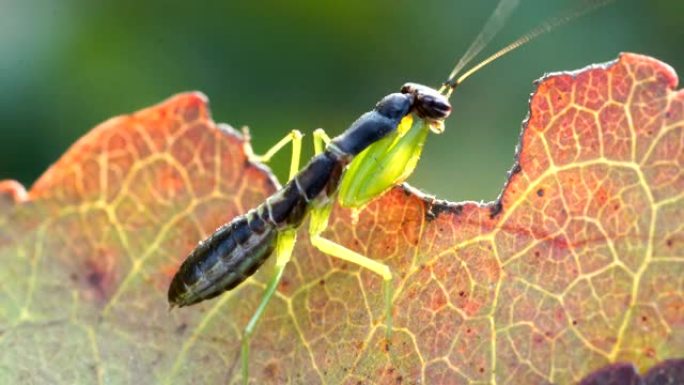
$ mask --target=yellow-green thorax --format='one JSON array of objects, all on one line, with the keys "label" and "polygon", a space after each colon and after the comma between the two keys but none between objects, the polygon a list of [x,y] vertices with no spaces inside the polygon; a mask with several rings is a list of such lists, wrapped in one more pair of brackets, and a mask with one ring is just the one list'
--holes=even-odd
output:
[{"label": "yellow-green thorax", "polygon": [[393,186],[404,182],[413,172],[421,155],[426,138],[430,131],[441,132],[442,127],[411,114],[406,116],[401,122],[396,131],[373,144],[358,155],[349,165],[342,179],[338,194],[338,201],[343,207],[358,208],[363,206],[382,194]]}]

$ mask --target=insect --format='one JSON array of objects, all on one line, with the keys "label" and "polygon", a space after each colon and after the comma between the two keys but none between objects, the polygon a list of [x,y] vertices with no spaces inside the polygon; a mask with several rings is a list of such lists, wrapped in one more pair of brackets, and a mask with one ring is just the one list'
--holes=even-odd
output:
[{"label": "insect", "polygon": [[243,331],[241,352],[243,382],[249,380],[249,341],[291,258],[298,229],[309,216],[309,240],[314,247],[328,255],[360,266],[378,275],[383,280],[385,329],[388,339],[392,331],[393,273],[388,266],[323,237],[333,205],[337,203],[345,207],[360,208],[392,187],[404,181],[414,170],[429,132],[440,133],[444,131],[444,121],[451,112],[449,97],[456,87],[481,68],[547,31],[607,2],[601,1],[570,15],[546,22],[473,67],[458,78],[456,76],[482,49],[498,30],[517,4],[519,0],[501,0],[480,34],[457,64],[447,80],[439,90],[413,83],[407,83],[400,90],[381,99],[372,110],[364,114],[339,136],[330,139],[321,128],[313,133],[315,155],[303,169],[299,170],[302,134],[294,130],[262,156],[252,156],[253,160],[267,161],[279,150],[292,142],[292,157],[288,183],[257,207],[220,227],[192,251],[173,278],[168,291],[168,300],[171,306],[188,306],[217,296],[236,287],[254,273],[274,253],[276,258],[275,271],[255,312]]}]

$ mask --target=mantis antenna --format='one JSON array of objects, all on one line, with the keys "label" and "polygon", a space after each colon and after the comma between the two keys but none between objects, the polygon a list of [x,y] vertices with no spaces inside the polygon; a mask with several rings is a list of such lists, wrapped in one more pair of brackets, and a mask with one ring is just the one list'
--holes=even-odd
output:
[{"label": "mantis antenna", "polygon": [[518,4],[520,0],[501,0],[480,33],[453,69],[447,80],[440,89],[448,98],[455,88],[466,79],[487,65],[516,49],[528,43],[536,38],[596,9],[606,5],[614,0],[585,0],[582,7],[568,11],[564,14],[547,20],[471,68],[457,78],[458,73],[479,53],[500,29],[505,21],[512,13]]},{"label": "mantis antenna", "polygon": [[467,50],[462,56],[450,74],[449,79],[453,79],[466,65],[484,49],[495,35],[496,35],[519,4],[519,0],[501,0],[484,25],[477,37],[473,41]]}]

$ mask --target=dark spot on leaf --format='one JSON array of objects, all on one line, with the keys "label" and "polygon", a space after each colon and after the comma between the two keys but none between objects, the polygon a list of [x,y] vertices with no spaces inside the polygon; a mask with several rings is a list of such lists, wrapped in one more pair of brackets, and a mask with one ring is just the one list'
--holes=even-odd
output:
[{"label": "dark spot on leaf", "polygon": [[543,197],[545,192],[543,188],[541,188],[537,190],[536,193],[538,197]]},{"label": "dark spot on leaf", "polygon": [[99,287],[102,282],[103,278],[103,274],[100,272],[94,270],[87,274],[87,280],[88,284],[98,289],[100,289],[100,287]]},{"label": "dark spot on leaf", "polygon": [[534,253],[534,255],[537,259],[538,258],[540,257],[540,253],[537,249]]},{"label": "dark spot on leaf", "polygon": [[510,174],[511,176],[519,173],[522,171],[522,167],[521,167],[520,163],[516,163],[510,171]]},{"label": "dark spot on leaf", "polygon": [[482,367],[480,367],[479,370],[480,373],[484,373],[485,369]]},{"label": "dark spot on leaf", "polygon": [[278,367],[276,363],[272,362],[271,362],[264,367],[263,372],[264,376],[268,379],[272,381],[276,380],[278,376]]},{"label": "dark spot on leaf", "polygon": [[181,323],[176,329],[175,331],[177,335],[181,335],[184,334],[185,330],[186,330],[188,325],[185,323]]},{"label": "dark spot on leaf", "polygon": [[85,285],[96,294],[97,298],[101,300],[106,299],[109,283],[110,285],[111,277],[106,270],[106,266],[103,266],[105,262],[101,261],[106,257],[99,258],[95,260],[86,261],[83,267]]},{"label": "dark spot on leaf", "polygon": [[577,325],[578,323],[578,321],[577,320],[573,320],[572,323],[572,325]]},{"label": "dark spot on leaf", "polygon": [[499,201],[490,207],[490,219],[493,219],[502,212],[503,208],[503,206],[501,202]]},{"label": "dark spot on leaf", "polygon": [[648,321],[648,317],[646,316],[642,316],[641,319],[643,322],[647,322]]},{"label": "dark spot on leaf", "polygon": [[674,242],[673,241],[672,239],[667,239],[666,243],[667,247],[672,247]]},{"label": "dark spot on leaf", "polygon": [[401,184],[400,186],[402,190],[405,195],[406,196],[410,196],[412,195],[412,191],[404,184]]},{"label": "dark spot on leaf", "polygon": [[[432,220],[436,219],[436,216],[431,210],[427,210],[425,215],[425,219],[429,222],[434,221]],[[441,229],[440,230],[441,232]]]},{"label": "dark spot on leaf", "polygon": [[403,381],[403,376],[400,375],[395,378],[397,379],[395,379],[397,384],[401,384]]},{"label": "dark spot on leaf", "polygon": [[325,285],[325,281],[324,279],[320,279],[319,281],[319,285],[323,286]]},{"label": "dark spot on leaf", "polygon": [[463,209],[463,205],[457,205],[444,201],[439,201],[431,200],[429,201],[425,201],[426,211],[425,218],[428,222],[432,221],[436,219],[443,213],[450,213],[456,216],[458,216],[462,213]]},{"label": "dark spot on leaf", "polygon": [[460,297],[464,297],[466,293],[464,292],[466,291],[460,291],[459,294]]}]

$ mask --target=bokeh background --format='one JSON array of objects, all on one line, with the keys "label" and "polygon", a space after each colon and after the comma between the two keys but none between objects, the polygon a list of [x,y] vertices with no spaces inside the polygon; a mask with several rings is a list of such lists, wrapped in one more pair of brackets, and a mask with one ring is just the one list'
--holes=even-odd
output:
[{"label": "bokeh background", "polygon": [[[210,98],[214,120],[237,126],[250,125],[256,151],[264,150],[294,127],[308,134],[320,126],[335,135],[384,95],[397,90],[407,80],[438,86],[477,34],[498,1],[445,0],[245,1],[149,1],[0,0],[0,179],[15,178],[28,186],[79,137],[107,118],[146,107],[184,90],[200,90]],[[612,60],[623,50],[656,56],[684,74],[684,0],[617,0],[612,4],[547,35],[490,66],[468,80],[451,99],[455,108],[444,135],[429,138],[422,160],[410,183],[448,200],[493,200],[498,196],[513,158],[533,81],[546,72],[577,69],[586,65]],[[490,53],[579,0],[523,0],[520,7],[485,52]],[[277,157],[273,167],[281,179],[286,175],[288,156]],[[304,147],[310,155],[310,134]]]}]

